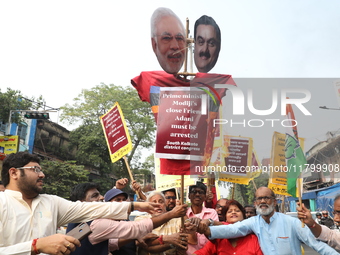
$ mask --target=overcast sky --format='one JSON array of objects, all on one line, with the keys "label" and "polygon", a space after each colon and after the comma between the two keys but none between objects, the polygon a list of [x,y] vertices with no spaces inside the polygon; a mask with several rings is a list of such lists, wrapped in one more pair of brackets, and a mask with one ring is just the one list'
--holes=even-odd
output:
[{"label": "overcast sky", "polygon": [[[83,1],[45,1],[33,1],[0,1],[0,86],[3,92],[8,87],[21,91],[26,96],[43,96],[48,106],[59,108],[67,103],[72,104],[74,98],[84,89],[89,89],[101,83],[130,86],[130,79],[138,75],[142,71],[161,70],[152,50],[150,40],[150,17],[155,9],[162,6],[171,8],[184,22],[189,17],[191,32],[195,20],[204,14],[212,16],[220,26],[222,33],[222,47],[219,59],[212,73],[230,74],[236,78],[340,78],[340,1],[334,0],[323,1],[317,0],[294,0],[276,1],[272,0],[170,1]],[[313,113],[308,129],[301,128],[300,135],[308,140],[307,149],[317,142],[326,139],[325,132],[338,130],[340,126],[339,111],[322,110],[317,106],[339,107],[331,82],[312,89]],[[51,114],[52,121],[57,121],[57,114]],[[266,157],[266,150],[259,154]],[[254,145],[259,147],[261,142],[257,141]]]}]

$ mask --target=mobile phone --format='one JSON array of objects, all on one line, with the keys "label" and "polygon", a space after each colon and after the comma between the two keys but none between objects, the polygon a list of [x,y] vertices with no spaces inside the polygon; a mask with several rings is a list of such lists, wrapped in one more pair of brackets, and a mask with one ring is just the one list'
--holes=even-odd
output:
[{"label": "mobile phone", "polygon": [[92,232],[89,226],[86,222],[82,222],[66,234],[67,235],[71,236],[79,240],[80,241],[82,240],[90,234],[92,233]]}]

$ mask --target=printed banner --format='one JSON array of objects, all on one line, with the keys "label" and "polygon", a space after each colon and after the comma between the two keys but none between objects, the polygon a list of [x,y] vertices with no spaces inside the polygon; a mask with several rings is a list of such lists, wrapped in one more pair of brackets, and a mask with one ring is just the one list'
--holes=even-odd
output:
[{"label": "printed banner", "polygon": [[100,119],[104,132],[106,140],[109,150],[110,156],[112,163],[114,163],[132,150],[132,145],[130,137],[126,125],[123,114],[119,105],[117,101],[114,106],[105,114],[100,117]]},{"label": "printed banner", "polygon": [[227,155],[224,159],[224,165],[218,170],[219,174],[219,180],[224,181],[242,184],[248,184],[252,176],[255,169],[252,167],[253,143],[252,138],[245,137],[231,136],[225,136],[224,140],[227,145],[228,143],[228,151]]},{"label": "printed banner", "polygon": [[160,158],[175,159],[202,161],[204,156],[205,144],[207,133],[207,119],[209,115],[208,108],[208,100],[203,100],[207,96],[206,92],[198,88],[176,87],[178,88],[160,88],[157,128],[156,145],[156,157]]},{"label": "printed banner", "polygon": [[[217,117],[219,108],[221,104],[221,98],[225,97],[226,88],[216,88],[215,84],[227,84],[231,86],[236,86],[230,75],[199,73],[191,80],[179,79],[174,76],[161,71],[152,71],[150,72],[142,72],[140,76],[138,76],[131,80],[132,85],[136,88],[141,99],[150,103],[156,121],[157,123],[159,111],[160,89],[161,87],[172,88],[182,87],[198,89],[206,92],[207,98],[207,108],[209,104],[209,112],[207,118],[209,117],[207,124],[206,137],[205,141],[199,141],[205,143],[203,161],[192,161],[184,159],[161,158],[161,174],[181,175],[194,174],[196,165],[208,165],[209,163],[213,147],[214,136],[217,125],[214,125],[214,121]],[[166,119],[167,119],[167,116],[162,116]],[[185,157],[182,154],[181,157]]]},{"label": "printed banner", "polygon": [[[161,191],[167,190],[173,188],[180,188],[181,186],[181,176],[179,175],[172,175],[160,174],[160,160],[159,158],[155,158],[155,170],[156,190]],[[188,175],[184,175],[184,187],[187,187],[196,183],[196,178],[192,178]]]},{"label": "printed banner", "polygon": [[254,148],[253,148],[252,152],[252,156],[251,165],[253,167],[252,172],[251,180],[252,179],[256,178],[260,176],[262,172],[262,167],[260,163],[259,163],[260,161],[258,159],[257,154]]},{"label": "printed banner", "polygon": [[[1,158],[4,158],[5,156],[5,155],[10,154],[18,152],[19,144],[19,136],[0,136],[0,155],[2,155]],[[6,154],[4,155],[2,154]]]},{"label": "printed banner", "polygon": [[272,168],[270,171],[270,175],[271,181],[269,182],[273,184],[286,185],[287,182],[286,177],[287,179],[286,169],[285,148],[285,141],[286,135],[281,133],[275,132],[274,132],[272,140],[272,145],[271,164]]}]

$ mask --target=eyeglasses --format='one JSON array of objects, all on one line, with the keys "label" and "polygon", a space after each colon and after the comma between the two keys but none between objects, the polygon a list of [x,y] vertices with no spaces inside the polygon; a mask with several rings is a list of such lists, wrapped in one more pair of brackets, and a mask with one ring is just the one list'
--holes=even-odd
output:
[{"label": "eyeglasses", "polygon": [[328,213],[324,213],[321,215],[328,215]]},{"label": "eyeglasses", "polygon": [[265,196],[266,197],[257,197],[256,200],[257,202],[261,202],[263,199],[265,202],[269,202],[272,198],[273,200],[273,197],[269,197]]},{"label": "eyeglasses", "polygon": [[336,216],[340,217],[340,211],[334,211],[332,212],[334,216]]},{"label": "eyeglasses", "polygon": [[225,207],[220,205],[220,204],[217,204],[216,206],[216,210],[217,209]]},{"label": "eyeglasses", "polygon": [[16,168],[21,170],[24,169],[28,169],[32,170],[38,174],[43,171],[40,167],[36,166],[31,166],[27,167],[24,167]]},{"label": "eyeglasses", "polygon": [[206,192],[202,190],[191,190],[190,193],[192,194],[196,194],[197,193],[201,195],[205,194]]},{"label": "eyeglasses", "polygon": [[164,198],[171,200],[171,199],[176,200],[176,196],[167,196]]}]

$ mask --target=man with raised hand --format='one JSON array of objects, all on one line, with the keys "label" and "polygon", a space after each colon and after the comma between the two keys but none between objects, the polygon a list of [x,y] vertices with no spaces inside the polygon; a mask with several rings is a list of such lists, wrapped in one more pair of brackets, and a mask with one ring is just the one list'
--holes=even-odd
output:
[{"label": "man with raised hand", "polygon": [[139,202],[111,203],[93,202],[89,203],[81,202],[72,202],[54,195],[40,194],[42,190],[45,176],[40,165],[40,158],[36,155],[31,154],[27,152],[19,152],[8,155],[3,162],[1,175],[3,183],[6,188],[5,192],[0,192],[0,206],[1,210],[0,217],[0,254],[5,255],[10,254],[25,255],[38,254],[40,253],[58,255],[64,254],[68,255],[81,244],[78,240],[70,236],[59,234],[55,234],[57,228],[71,222],[78,222],[89,221],[97,218],[126,219],[132,207],[141,211],[152,212],[155,205],[151,203],[143,203]]},{"label": "man with raised hand", "polygon": [[[322,241],[326,242],[332,247],[340,251],[340,232],[337,230],[333,230],[324,225],[321,225],[316,222],[312,217],[310,210],[307,209],[303,203],[302,206],[297,208],[298,212],[298,218],[302,219],[307,226],[308,226],[315,237]],[[340,223],[340,194],[338,194],[334,199],[334,209],[333,213],[334,219],[335,222]]]},{"label": "man with raised hand", "polygon": [[161,192],[164,194],[165,198],[165,203],[166,209],[167,211],[171,211],[176,205],[176,198],[177,200],[176,191],[174,187],[173,189],[171,189],[163,191]]},{"label": "man with raised hand", "polygon": [[214,222],[207,223],[206,221],[201,221],[198,228],[198,233],[204,233],[210,240],[227,238],[227,239],[240,237],[253,233],[257,236],[262,250],[265,255],[301,255],[301,244],[304,243],[312,248],[321,254],[338,254],[335,250],[323,242],[316,240],[308,227],[302,227],[301,223],[298,219],[281,213],[275,212],[275,207],[277,203],[273,191],[266,187],[259,187],[255,194],[255,204],[258,215],[236,223],[228,225],[214,226]]},{"label": "man with raised hand", "polygon": [[[190,218],[208,219],[214,221],[218,221],[218,216],[215,210],[210,208],[206,208],[203,204],[206,199],[207,187],[204,183],[200,182],[196,182],[196,184],[189,186],[189,198],[191,203],[191,207],[187,210],[187,217]],[[205,236],[201,234],[197,234],[195,237],[196,244],[188,244],[187,254],[193,254],[197,250],[202,248],[208,241],[208,240]]]},{"label": "man with raised hand", "polygon": [[[153,228],[158,227],[173,218],[177,218],[185,215],[186,211],[187,205],[175,207],[172,211],[151,219],[145,219],[142,221],[137,222],[131,221],[117,221],[110,219],[98,219],[88,222],[92,232],[88,237],[81,241],[81,247],[76,249],[71,255],[107,255],[109,251],[113,251],[112,254],[134,254],[135,252],[128,248],[120,250],[123,246],[146,234],[151,232]],[[91,199],[88,193],[93,190],[85,187],[89,187],[89,183],[81,183],[74,188],[70,196],[74,201],[79,200],[83,202],[89,202],[93,200],[81,200],[84,199]],[[105,202],[123,202],[127,199],[128,195],[119,189],[112,188],[104,196]],[[78,225],[78,223],[70,223],[68,229],[68,231]],[[83,190],[84,193],[74,192],[78,190]]]}]

